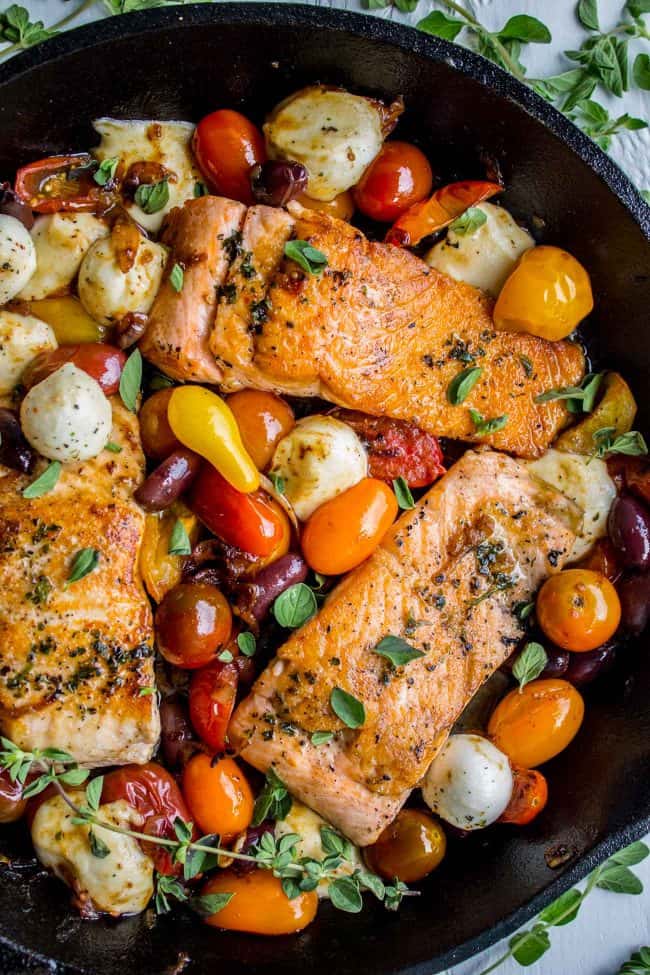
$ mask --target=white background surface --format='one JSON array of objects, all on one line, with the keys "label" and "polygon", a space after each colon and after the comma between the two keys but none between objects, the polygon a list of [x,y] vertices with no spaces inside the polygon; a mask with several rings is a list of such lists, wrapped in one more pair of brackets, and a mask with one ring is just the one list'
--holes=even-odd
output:
[{"label": "white background surface", "polygon": [[[536,965],[524,970],[511,960],[498,970],[503,975],[528,972],[532,975],[615,975],[621,965],[638,946],[650,944],[650,858],[635,869],[646,885],[647,891],[637,897],[595,891],[590,896],[577,920],[569,925],[552,931],[552,948]],[[523,58],[532,76],[537,77],[554,74],[573,66],[562,57],[562,50],[578,47],[585,33],[574,18],[575,0],[474,0],[479,19],[490,28],[500,27],[514,13],[535,14],[546,22],[553,33],[553,44],[529,46]],[[640,188],[650,188],[650,130],[621,135],[615,142],[610,153]],[[650,120],[650,93],[635,91],[627,94],[624,99],[602,98],[613,116],[625,112]],[[71,11],[78,0],[22,0],[33,16],[50,24]],[[449,971],[446,975],[477,975],[504,952],[503,944]],[[416,13],[401,15],[394,7],[378,11],[375,15],[414,24],[435,6],[430,0],[421,0]],[[607,29],[616,23],[625,0],[599,0],[601,28]],[[355,10],[361,10],[360,0],[315,0],[324,5]],[[100,1],[78,19],[80,24],[104,15]],[[6,0],[0,4],[0,10],[8,4]]]}]

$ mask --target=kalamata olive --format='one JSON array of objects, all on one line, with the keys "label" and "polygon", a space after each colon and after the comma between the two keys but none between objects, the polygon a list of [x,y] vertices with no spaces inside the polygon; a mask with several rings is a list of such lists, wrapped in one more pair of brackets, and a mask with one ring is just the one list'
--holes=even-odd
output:
[{"label": "kalamata olive", "polygon": [[33,214],[29,206],[20,201],[8,183],[0,184],[0,214],[11,216],[19,220],[25,226],[27,230],[31,230],[35,221]]},{"label": "kalamata olive", "polygon": [[160,708],[161,730],[161,747],[166,764],[171,768],[177,770],[182,768],[196,751],[201,748],[190,723],[187,707],[180,695],[172,694],[161,701]]},{"label": "kalamata olive", "polygon": [[256,202],[277,207],[283,206],[306,189],[308,178],[308,172],[302,164],[295,162],[275,160],[270,160],[264,163],[256,165],[251,171],[250,177],[253,196]]},{"label": "kalamata olive", "polygon": [[169,507],[191,484],[198,473],[202,462],[200,457],[193,452],[184,448],[180,448],[172,453],[157,467],[134,493],[135,500],[148,512],[157,512]]},{"label": "kalamata olive", "polygon": [[547,655],[547,663],[540,676],[544,678],[554,678],[563,676],[569,667],[570,657],[571,656],[569,652],[560,648],[546,644],[545,648]]},{"label": "kalamata olive", "polygon": [[23,473],[29,473],[33,467],[36,455],[23,436],[18,418],[14,412],[5,408],[0,408],[0,462],[13,470]]},{"label": "kalamata olive", "polygon": [[308,573],[308,568],[304,559],[296,553],[288,553],[259,572],[251,581],[243,582],[235,587],[235,595],[234,604],[239,615],[252,626],[259,624],[268,613],[273,602],[284,590],[297,583],[304,582]]},{"label": "kalamata olive", "polygon": [[589,683],[602,674],[607,672],[612,666],[615,660],[616,648],[614,644],[608,643],[594,650],[570,654],[570,660],[563,678],[575,686],[580,686]]},{"label": "kalamata olive", "polygon": [[217,538],[211,538],[199,542],[195,545],[190,556],[186,557],[183,564],[182,573],[183,581],[200,581],[199,573],[203,571],[210,571],[213,575],[210,581],[219,580],[213,584],[223,584],[228,587],[235,581],[246,576],[252,576],[259,560],[254,556]]},{"label": "kalamata olive", "polygon": [[650,573],[632,575],[622,580],[618,587],[618,593],[621,605],[621,625],[624,630],[633,635],[639,635],[643,632],[650,621]]},{"label": "kalamata olive", "polygon": [[[246,831],[242,839],[235,846],[236,851],[243,854],[251,853],[249,852],[258,845],[263,835],[274,832],[274,825],[270,820],[266,820],[258,826],[249,826]],[[231,868],[238,874],[243,875],[251,872],[257,868],[254,861],[235,860]]]},{"label": "kalamata olive", "polygon": [[615,499],[610,510],[608,522],[608,530],[610,539],[621,556],[621,560],[627,568],[650,569],[650,511],[638,500],[630,495],[622,495]]},{"label": "kalamata olive", "polygon": [[146,314],[138,312],[128,312],[117,324],[115,328],[115,340],[118,347],[123,350],[130,348],[143,336],[147,326],[148,318]]}]

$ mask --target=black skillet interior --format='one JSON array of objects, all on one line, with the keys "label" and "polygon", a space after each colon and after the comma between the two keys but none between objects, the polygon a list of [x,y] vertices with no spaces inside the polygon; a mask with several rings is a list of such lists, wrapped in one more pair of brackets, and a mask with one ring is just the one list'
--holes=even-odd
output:
[{"label": "black skillet interior", "polygon": [[[397,134],[420,142],[444,177],[483,175],[485,158],[497,158],[508,190],[503,200],[517,215],[535,224],[540,240],[563,245],[583,261],[591,273],[598,303],[587,330],[594,355],[621,369],[637,391],[642,429],[650,425],[650,340],[646,318],[650,304],[650,212],[619,171],[573,127],[529,91],[469,52],[390,23],[321,8],[236,3],[175,8],[121,17],[62,36],[0,68],[0,178],[11,178],[17,165],[54,151],[79,150],[94,144],[89,119],[100,116],[196,119],[220,106],[237,107],[258,121],[280,98],[303,85],[319,80],[386,97],[403,94],[408,108]],[[154,924],[147,915],[120,921],[80,922],[71,914],[65,889],[56,881],[19,862],[0,871],[0,969],[5,973],[35,971],[46,958],[91,975],[170,972],[185,952],[188,973],[228,971],[285,975],[307,970],[348,975],[410,972],[430,975],[501,938],[611,851],[650,827],[650,709],[647,704],[650,676],[646,640],[626,651],[623,667],[588,693],[587,719],[575,744],[547,767],[552,799],[546,812],[529,829],[497,828],[454,845],[442,867],[425,883],[421,897],[408,899],[397,916],[370,903],[360,916],[345,916],[323,906],[315,923],[301,936],[268,940],[209,930],[179,911]],[[11,857],[29,850],[14,830],[6,830],[0,849]],[[563,847],[568,860],[553,871],[544,856]]]}]

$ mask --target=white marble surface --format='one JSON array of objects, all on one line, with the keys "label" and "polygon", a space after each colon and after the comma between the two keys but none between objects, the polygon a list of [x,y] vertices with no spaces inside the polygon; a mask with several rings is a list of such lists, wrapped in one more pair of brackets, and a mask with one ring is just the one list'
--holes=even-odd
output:
[{"label": "white marble surface", "polygon": [[[577,920],[568,926],[552,930],[552,949],[535,965],[525,970],[532,975],[615,975],[621,965],[638,946],[650,944],[650,859],[636,868],[648,890],[638,897],[595,891],[590,896]],[[584,33],[574,17],[575,0],[475,0],[474,5],[481,21],[491,28],[499,27],[514,13],[529,13],[541,17],[552,30],[553,44],[530,46],[524,56],[530,75],[538,77],[556,73],[569,67],[561,53],[564,49],[577,47]],[[650,188],[650,130],[621,135],[614,143],[610,154],[640,188]],[[603,98],[611,114],[629,113],[650,120],[650,93],[637,91],[628,93],[623,99]],[[81,0],[22,0],[32,14],[50,24],[68,13]],[[478,975],[505,951],[503,944],[450,970],[446,975]],[[375,15],[414,24],[435,6],[430,0],[421,0],[416,12],[405,16],[393,8],[378,11]],[[606,29],[616,23],[625,0],[599,0],[601,26]],[[361,0],[314,0],[329,6],[361,10]],[[78,24],[106,15],[100,1],[79,17]],[[512,960],[498,969],[504,975],[513,975],[524,971]]]}]

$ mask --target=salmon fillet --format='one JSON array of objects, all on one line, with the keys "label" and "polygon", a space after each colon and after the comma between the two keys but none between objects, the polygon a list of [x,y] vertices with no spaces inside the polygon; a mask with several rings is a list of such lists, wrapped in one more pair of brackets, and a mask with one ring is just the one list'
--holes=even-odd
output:
[{"label": "salmon fillet", "polygon": [[162,239],[170,249],[168,273],[177,263],[183,271],[183,283],[180,292],[174,289],[167,273],[151,309],[146,332],[140,344],[141,353],[172,378],[215,383],[221,378],[221,372],[208,348],[208,339],[213,326],[217,306],[218,290],[225,280],[231,257],[229,242],[239,232],[246,208],[237,202],[214,196],[204,196],[187,202],[183,207],[172,209]]},{"label": "salmon fillet", "polygon": [[[461,712],[485,680],[509,657],[523,633],[513,607],[529,600],[545,577],[561,568],[571,548],[580,515],[571,501],[531,477],[524,465],[498,452],[468,451],[414,508],[401,516],[372,556],[344,579],[329,596],[318,614],[287,640],[236,711],[228,734],[244,759],[263,772],[273,767],[290,791],[362,846],[373,843],[423,776]],[[365,704],[365,723],[357,730],[348,729],[331,710],[330,694],[338,686]],[[403,638],[425,655],[398,669],[372,650],[389,634]],[[332,731],[334,739],[316,748],[310,738],[315,731]]]},{"label": "salmon fillet", "polygon": [[[55,488],[38,499],[24,500],[21,492],[31,478],[0,467],[0,731],[25,749],[56,746],[70,752],[78,761],[91,766],[148,761],[160,735],[156,693],[140,696],[140,689],[154,686],[153,631],[150,606],[138,571],[138,557],[145,516],[132,499],[133,490],[143,479],[144,461],[140,445],[137,419],[113,396],[113,427],[111,439],[123,447],[119,454],[104,452],[88,462],[65,465]],[[74,555],[85,547],[100,550],[98,568],[65,589]]]}]

